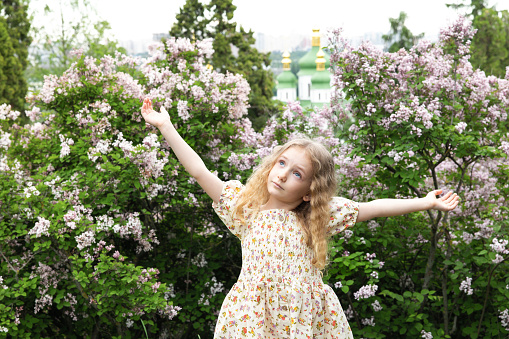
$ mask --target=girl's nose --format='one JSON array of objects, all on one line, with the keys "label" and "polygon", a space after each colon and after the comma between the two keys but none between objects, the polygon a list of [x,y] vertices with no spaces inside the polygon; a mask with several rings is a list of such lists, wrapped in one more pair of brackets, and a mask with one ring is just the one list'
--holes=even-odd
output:
[{"label": "girl's nose", "polygon": [[282,180],[280,181],[285,182],[287,177],[285,172],[280,173],[278,176],[277,176],[279,180]]}]

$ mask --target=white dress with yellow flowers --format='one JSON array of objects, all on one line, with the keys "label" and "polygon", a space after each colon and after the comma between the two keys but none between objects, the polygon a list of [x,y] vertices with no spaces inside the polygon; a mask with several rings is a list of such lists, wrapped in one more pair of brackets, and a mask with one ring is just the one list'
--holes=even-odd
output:
[{"label": "white dress with yellow flowers", "polygon": [[[219,202],[212,205],[215,211],[234,235],[242,241],[242,269],[238,279],[224,300],[218,319],[214,339],[247,338],[265,339],[272,338],[352,338],[352,333],[345,315],[335,292],[321,280],[320,271],[311,264],[312,251],[305,243],[295,213],[281,209],[260,211],[253,217],[247,216],[245,224],[232,217],[236,202],[244,187],[239,181],[225,182]],[[348,199],[336,197],[331,202],[331,218],[327,230],[333,235],[355,224],[358,213],[358,204]]]}]

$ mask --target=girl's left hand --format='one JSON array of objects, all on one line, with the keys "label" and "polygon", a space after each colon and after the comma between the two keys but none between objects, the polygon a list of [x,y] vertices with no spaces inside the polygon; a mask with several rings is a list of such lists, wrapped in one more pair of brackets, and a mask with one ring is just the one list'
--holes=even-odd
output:
[{"label": "girl's left hand", "polygon": [[455,193],[449,192],[442,197],[436,199],[436,195],[440,195],[442,192],[442,190],[435,190],[427,194],[426,198],[430,201],[432,205],[431,209],[442,211],[450,211],[454,209],[458,205],[459,201],[459,196]]}]

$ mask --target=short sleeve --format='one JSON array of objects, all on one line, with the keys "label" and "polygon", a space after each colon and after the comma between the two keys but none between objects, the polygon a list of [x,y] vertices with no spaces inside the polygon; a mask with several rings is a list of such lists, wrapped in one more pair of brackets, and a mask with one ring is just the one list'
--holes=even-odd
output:
[{"label": "short sleeve", "polygon": [[221,195],[219,199],[218,203],[213,203],[212,206],[214,210],[219,217],[233,234],[242,240],[242,236],[244,232],[245,223],[241,223],[239,219],[233,217],[236,204],[239,197],[244,187],[240,182],[236,180],[232,180],[224,183]]},{"label": "short sleeve", "polygon": [[354,201],[339,197],[333,197],[330,203],[330,220],[328,224],[328,231],[329,235],[333,235],[343,231],[347,228],[353,226],[356,222],[358,214],[358,203]]}]

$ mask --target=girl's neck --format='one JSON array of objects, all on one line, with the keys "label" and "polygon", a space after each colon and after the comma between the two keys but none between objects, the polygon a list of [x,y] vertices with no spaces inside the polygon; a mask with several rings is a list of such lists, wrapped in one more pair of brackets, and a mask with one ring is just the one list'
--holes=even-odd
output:
[{"label": "girl's neck", "polygon": [[260,205],[259,211],[269,210],[281,210],[290,211],[294,210],[297,206],[295,206],[278,201],[275,201],[270,199],[263,205]]}]

